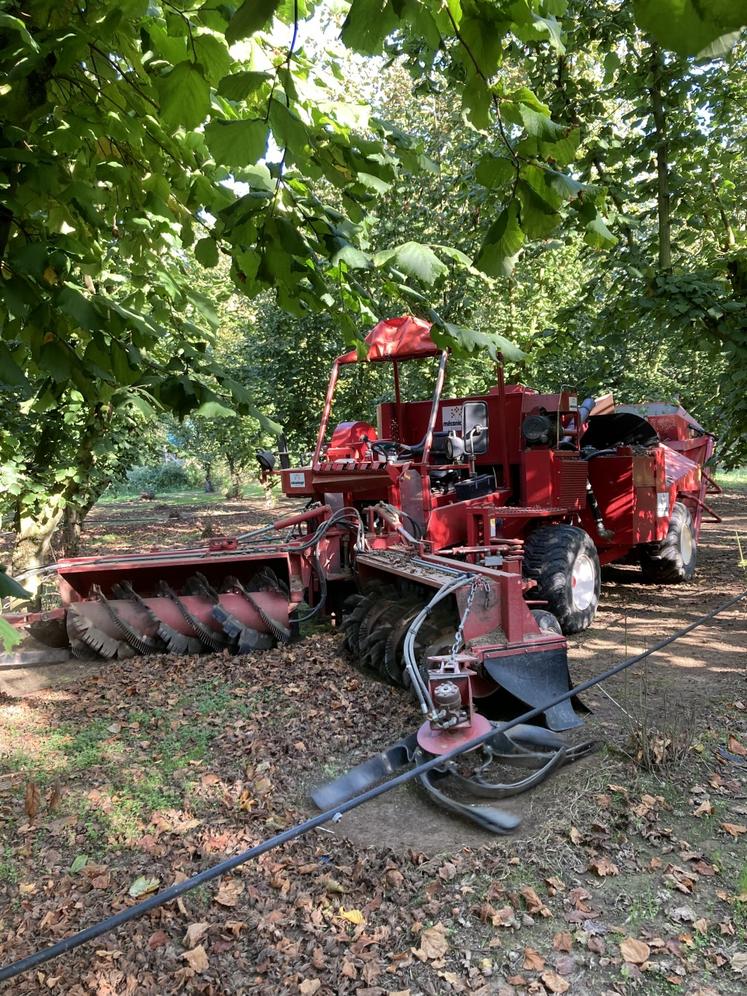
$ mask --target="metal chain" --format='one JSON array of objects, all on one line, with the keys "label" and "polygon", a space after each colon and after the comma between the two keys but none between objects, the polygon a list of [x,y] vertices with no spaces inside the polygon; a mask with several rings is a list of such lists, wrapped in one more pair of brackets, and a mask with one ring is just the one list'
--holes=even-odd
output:
[{"label": "metal chain", "polygon": [[464,642],[463,637],[463,631],[477,592],[478,588],[482,588],[486,594],[486,598],[490,588],[488,582],[480,575],[476,575],[471,582],[464,612],[461,618],[455,634],[450,654],[451,659],[455,658]]}]

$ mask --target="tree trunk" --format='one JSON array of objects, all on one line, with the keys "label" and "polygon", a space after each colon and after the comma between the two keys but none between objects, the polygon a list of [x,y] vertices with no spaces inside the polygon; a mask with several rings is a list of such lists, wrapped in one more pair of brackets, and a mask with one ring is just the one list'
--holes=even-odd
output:
[{"label": "tree trunk", "polygon": [[236,461],[230,457],[226,457],[229,470],[230,485],[226,494],[226,499],[237,499],[241,497],[241,470]]},{"label": "tree trunk", "polygon": [[715,181],[711,177],[710,184],[721,222],[724,232],[724,237],[722,244],[724,251],[728,251],[736,247],[736,242],[735,234],[732,226],[728,218]]},{"label": "tree trunk", "polygon": [[653,44],[650,63],[652,81],[650,91],[652,110],[655,128],[657,173],[658,255],[659,269],[663,271],[670,270],[672,265],[671,254],[671,210],[669,180],[669,150],[665,104],[664,73],[664,65],[662,53],[658,45]]},{"label": "tree trunk", "polygon": [[82,505],[71,504],[65,505],[62,524],[62,543],[64,555],[68,557],[75,557],[79,555],[81,534],[86,517],[98,498],[98,494]]},{"label": "tree trunk", "polygon": [[[37,516],[25,515],[16,517],[16,539],[12,555],[10,574],[15,577],[23,572],[44,567],[54,559],[52,540],[56,529],[62,517],[62,510],[50,507]],[[22,580],[23,587],[34,595],[31,606],[36,609],[40,608],[40,595],[38,591],[40,583],[38,574],[32,574]]]},{"label": "tree trunk", "polygon": [[211,477],[212,467],[212,463],[206,463],[204,466],[205,479],[204,492],[210,494],[214,493],[215,487]]}]

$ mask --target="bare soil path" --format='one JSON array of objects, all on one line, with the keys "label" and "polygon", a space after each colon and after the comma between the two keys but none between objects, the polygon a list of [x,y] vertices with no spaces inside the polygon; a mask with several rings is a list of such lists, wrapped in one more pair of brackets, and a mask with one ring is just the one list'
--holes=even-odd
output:
[{"label": "bare soil path", "polygon": [[[415,789],[399,789],[294,844],[9,984],[7,992],[93,994],[239,993],[383,996],[394,994],[685,994],[695,996],[743,993],[747,983],[747,693],[747,611],[734,609],[607,687],[615,702],[595,691],[583,736],[599,740],[599,751],[515,803],[523,825],[510,839],[489,837],[431,807]],[[169,884],[271,835],[309,814],[308,787],[356,763],[411,729],[418,719],[407,697],[351,669],[335,632],[316,631],[303,642],[253,658],[148,659],[0,676],[0,961],[4,964],[137,901],[132,894]],[[725,522],[705,527],[698,574],[692,584],[675,588],[644,585],[633,568],[609,570],[595,627],[571,643],[572,673],[578,680],[648,646],[746,587],[745,572],[738,567],[735,531],[747,536],[747,498],[727,494],[715,504]],[[194,521],[170,519],[168,506],[157,523],[92,519],[86,551],[193,541],[204,530],[207,511],[188,510]],[[261,501],[209,512],[228,533],[251,527],[269,516]]]}]

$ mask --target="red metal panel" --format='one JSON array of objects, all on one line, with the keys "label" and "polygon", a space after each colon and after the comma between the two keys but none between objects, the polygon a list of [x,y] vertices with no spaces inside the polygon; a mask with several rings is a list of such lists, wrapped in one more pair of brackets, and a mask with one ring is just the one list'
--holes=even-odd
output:
[{"label": "red metal panel", "polygon": [[[366,361],[374,361],[410,358],[441,355],[442,348],[436,345],[430,336],[431,324],[421,319],[409,316],[403,316],[379,322],[367,335],[364,340],[368,348]],[[340,357],[337,362],[341,364],[347,364],[359,362],[358,350],[352,350]]]},{"label": "red metal panel", "polygon": [[[606,527],[614,532],[613,544],[617,547],[630,547],[633,543],[633,520],[635,508],[635,495],[633,483],[633,463],[630,453],[623,452],[619,455],[609,455],[596,457],[588,462],[589,479],[602,512]],[[589,509],[585,508],[581,514],[582,525],[594,539],[597,546],[605,546],[604,542],[598,537],[593,517]]]},{"label": "red metal panel", "polygon": [[524,506],[549,506],[555,504],[553,500],[553,452],[547,449],[528,450],[521,454],[522,478],[521,502]]},{"label": "red metal panel", "polygon": [[588,475],[588,462],[580,459],[575,452],[569,451],[567,453],[561,452],[553,452],[554,476],[554,500],[552,504],[572,510],[579,510],[585,507],[587,499],[586,487]]},{"label": "red metal panel", "polygon": [[[662,459],[661,450],[657,449],[649,454],[633,456],[634,504],[632,530],[632,544],[652,542],[662,537],[668,525],[668,517],[657,518],[657,479],[659,475],[656,470]],[[619,538],[615,535],[615,541],[619,543]],[[667,511],[671,502],[667,502]]]}]

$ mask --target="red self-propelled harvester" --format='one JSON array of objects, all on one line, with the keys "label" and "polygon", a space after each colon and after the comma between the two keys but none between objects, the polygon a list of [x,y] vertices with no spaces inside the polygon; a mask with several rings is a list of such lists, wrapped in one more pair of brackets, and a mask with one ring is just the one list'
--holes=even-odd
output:
[{"label": "red self-propelled harvester", "polygon": [[[311,465],[275,469],[272,454],[258,453],[264,472],[279,473],[285,496],[307,501],[306,508],[250,534],[196,548],[124,556],[75,558],[57,564],[63,608],[20,620],[40,640],[69,645],[77,655],[125,658],[135,653],[258,650],[292,638],[306,618],[328,611],[341,620],[346,646],[356,663],[416,692],[426,719],[415,740],[403,742],[357,777],[356,786],[423,751],[438,754],[490,727],[483,715],[507,696],[538,708],[569,688],[565,636],[591,623],[599,600],[600,564],[635,559],[650,580],[675,583],[692,577],[709,479],[703,468],[712,453],[713,439],[683,409],[670,405],[615,406],[610,396],[596,401],[569,390],[544,395],[521,385],[505,385],[499,364],[495,385],[486,394],[460,398],[443,397],[449,353],[434,341],[428,322],[404,316],[379,323],[366,337],[364,357],[352,350],[334,362]],[[335,386],[348,365],[366,361],[392,366],[392,400],[379,404],[375,421],[345,421],[330,429]],[[493,745],[492,751],[538,769],[524,787],[573,754],[552,734],[580,724],[568,702],[545,710],[546,731],[530,730]],[[404,400],[400,383],[401,366],[409,361],[435,364],[435,383],[430,400]],[[467,815],[493,830],[509,830],[510,818],[471,807]],[[466,807],[441,793],[431,780],[426,786],[441,803],[460,812]],[[330,792],[319,792],[320,805],[341,797],[350,786],[345,780]],[[482,779],[479,795],[490,795],[490,785]]]}]

